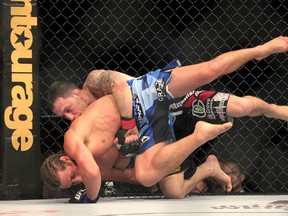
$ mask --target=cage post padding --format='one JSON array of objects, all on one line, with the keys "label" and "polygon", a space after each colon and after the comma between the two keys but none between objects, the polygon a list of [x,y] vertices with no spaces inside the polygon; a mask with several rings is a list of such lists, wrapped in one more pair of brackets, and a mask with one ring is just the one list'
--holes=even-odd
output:
[{"label": "cage post padding", "polygon": [[41,193],[40,170],[40,114],[39,91],[39,69],[40,39],[37,2],[36,0],[1,0],[1,7],[1,69],[1,120],[3,123],[1,125],[0,159],[1,171],[1,193],[4,199],[18,199],[39,198]]}]

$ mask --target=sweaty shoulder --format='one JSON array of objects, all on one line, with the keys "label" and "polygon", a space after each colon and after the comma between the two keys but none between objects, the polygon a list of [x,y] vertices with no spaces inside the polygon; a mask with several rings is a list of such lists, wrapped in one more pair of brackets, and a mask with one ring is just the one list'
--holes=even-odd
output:
[{"label": "sweaty shoulder", "polygon": [[102,115],[106,114],[111,115],[116,115],[119,113],[118,110],[116,103],[112,95],[106,95],[98,99],[88,106],[82,115],[85,114],[85,116],[88,112],[88,115],[97,115],[101,114]]},{"label": "sweaty shoulder", "polygon": [[104,95],[104,96],[96,100],[91,104],[93,107],[97,107],[100,106],[104,108],[108,108],[105,106],[115,106],[116,104],[114,97],[111,95]]}]

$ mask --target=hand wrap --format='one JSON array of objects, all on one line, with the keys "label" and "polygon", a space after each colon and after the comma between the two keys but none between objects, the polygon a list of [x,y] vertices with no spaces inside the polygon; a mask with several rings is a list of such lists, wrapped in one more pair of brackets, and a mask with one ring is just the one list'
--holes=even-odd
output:
[{"label": "hand wrap", "polygon": [[116,146],[119,151],[123,156],[127,157],[131,157],[136,154],[140,146],[140,142],[139,140],[130,142],[129,144],[125,144],[125,136],[124,136],[128,130],[126,129],[119,129],[116,134],[116,138],[118,138],[118,142],[117,146]]},{"label": "hand wrap", "polygon": [[134,117],[131,118],[121,117],[121,128],[126,129],[130,129],[135,127],[136,125],[136,121]]},{"label": "hand wrap", "polygon": [[72,198],[70,198],[69,203],[78,203],[76,204],[83,203],[97,203],[97,202],[99,198],[99,196],[94,200],[89,199],[86,195],[86,190],[85,188],[83,189],[78,190]]}]

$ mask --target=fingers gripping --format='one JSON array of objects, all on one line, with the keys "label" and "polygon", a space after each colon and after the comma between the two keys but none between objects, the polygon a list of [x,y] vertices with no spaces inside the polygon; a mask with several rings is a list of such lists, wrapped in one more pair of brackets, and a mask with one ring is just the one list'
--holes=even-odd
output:
[{"label": "fingers gripping", "polygon": [[131,143],[125,144],[125,135],[128,130],[126,129],[119,129],[116,134],[116,138],[118,138],[118,144],[116,146],[119,151],[123,156],[127,157],[131,157],[135,155],[138,150],[140,146],[140,142],[139,140],[130,142]]}]

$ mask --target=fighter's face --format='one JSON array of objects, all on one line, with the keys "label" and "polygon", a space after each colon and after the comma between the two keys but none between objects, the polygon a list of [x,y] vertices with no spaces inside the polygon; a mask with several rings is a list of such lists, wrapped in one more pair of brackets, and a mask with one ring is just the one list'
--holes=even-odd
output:
[{"label": "fighter's face", "polygon": [[69,97],[65,98],[61,97],[57,99],[56,100],[54,103],[54,107],[53,112],[58,116],[60,116],[71,121],[75,120],[78,117],[82,114],[87,107],[88,105],[82,98],[77,95],[74,95],[74,94]]},{"label": "fighter's face", "polygon": [[65,169],[57,172],[60,183],[60,188],[62,189],[66,188],[70,188],[71,186],[76,185],[82,182],[82,179],[80,173],[79,175],[78,167],[73,163],[69,163],[68,165],[67,163]]}]

